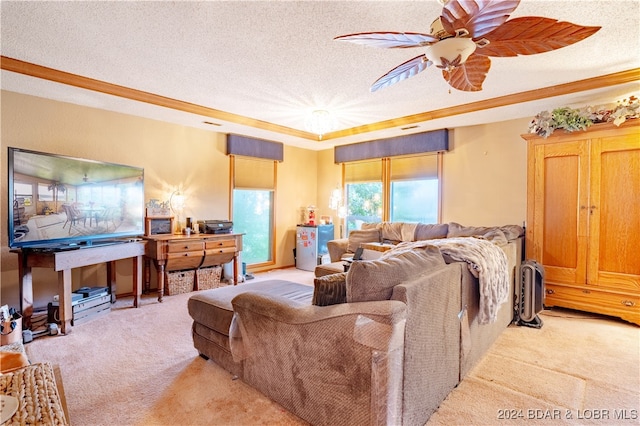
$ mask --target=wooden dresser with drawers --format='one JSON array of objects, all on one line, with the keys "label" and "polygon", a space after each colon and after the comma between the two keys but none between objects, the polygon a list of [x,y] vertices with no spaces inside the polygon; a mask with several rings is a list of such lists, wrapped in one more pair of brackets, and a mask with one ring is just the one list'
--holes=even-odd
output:
[{"label": "wooden dresser with drawers", "polygon": [[162,301],[167,273],[172,271],[187,270],[194,270],[200,268],[224,264],[233,260],[234,264],[233,277],[233,284],[238,283],[238,256],[242,249],[242,234],[193,234],[189,235],[166,234],[143,237],[147,240],[145,254],[145,292],[148,292],[150,285],[150,264],[153,260],[157,272],[158,294],[158,301]]}]

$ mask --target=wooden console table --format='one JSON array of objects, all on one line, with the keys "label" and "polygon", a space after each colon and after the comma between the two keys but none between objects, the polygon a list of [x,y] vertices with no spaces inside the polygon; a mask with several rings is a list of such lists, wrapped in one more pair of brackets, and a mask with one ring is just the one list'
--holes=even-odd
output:
[{"label": "wooden console table", "polygon": [[27,249],[11,250],[19,255],[19,284],[21,296],[21,310],[25,327],[30,329],[33,310],[33,290],[32,267],[51,268],[58,272],[59,313],[61,324],[60,331],[64,334],[71,333],[71,322],[73,318],[72,301],[72,277],[71,270],[75,268],[103,263],[107,263],[107,283],[110,289],[112,303],[115,302],[116,284],[116,274],[115,261],[129,258],[133,258],[133,291],[134,295],[133,306],[138,307],[140,301],[142,274],[142,257],[145,251],[145,242],[134,241],[109,245],[84,247],[80,249],[63,251],[43,251]]},{"label": "wooden console table", "polygon": [[184,270],[223,264],[234,260],[233,279],[234,286],[238,281],[238,256],[242,249],[242,234],[193,234],[189,235],[169,234],[142,237],[147,240],[145,259],[145,293],[150,290],[150,262],[153,260],[157,272],[158,294],[158,301],[162,302],[164,291],[166,273],[170,271]]}]

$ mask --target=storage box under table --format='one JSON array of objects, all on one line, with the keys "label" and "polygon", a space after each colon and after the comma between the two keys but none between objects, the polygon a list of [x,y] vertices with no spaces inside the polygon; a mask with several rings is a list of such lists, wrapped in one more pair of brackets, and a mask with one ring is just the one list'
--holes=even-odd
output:
[{"label": "storage box under table", "polygon": [[165,291],[166,295],[174,295],[191,292],[194,290],[195,276],[195,270],[184,270],[182,271],[171,271],[166,273],[166,278]]},{"label": "storage box under table", "polygon": [[196,290],[203,290],[216,288],[224,285],[221,281],[222,271],[222,267],[220,266],[201,268],[196,271]]}]

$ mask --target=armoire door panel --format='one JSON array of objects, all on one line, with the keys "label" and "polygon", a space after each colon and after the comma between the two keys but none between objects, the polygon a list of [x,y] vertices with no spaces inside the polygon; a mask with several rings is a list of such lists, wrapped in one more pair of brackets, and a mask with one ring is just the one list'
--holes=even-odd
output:
[{"label": "armoire door panel", "polygon": [[551,157],[545,158],[544,199],[544,218],[543,239],[544,243],[542,261],[544,265],[576,268],[578,253],[578,209],[578,180],[580,159],[576,156],[564,156],[562,157]]},{"label": "armoire door panel", "polygon": [[534,237],[536,241],[536,259],[544,265],[547,278],[556,282],[574,283],[585,279],[586,261],[586,239],[587,231],[585,223],[587,212],[588,152],[583,143],[550,144],[536,147],[535,153],[536,157],[535,164],[537,179],[534,187],[536,208],[533,221],[544,225],[536,227]]},{"label": "armoire door panel", "polygon": [[590,260],[586,278],[589,284],[621,289],[640,290],[640,140],[631,133],[627,137],[605,138],[593,140],[591,150],[591,173],[593,177],[591,184],[590,229]]}]

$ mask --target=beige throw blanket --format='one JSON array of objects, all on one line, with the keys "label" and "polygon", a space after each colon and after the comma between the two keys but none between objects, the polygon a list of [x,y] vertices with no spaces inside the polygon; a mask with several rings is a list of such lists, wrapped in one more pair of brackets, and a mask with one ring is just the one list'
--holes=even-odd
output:
[{"label": "beige throw blanket", "polygon": [[471,273],[479,279],[480,295],[478,320],[481,325],[495,322],[500,305],[507,301],[509,286],[509,274],[506,253],[496,245],[488,240],[472,237],[459,237],[434,240],[429,240],[432,244],[438,246],[443,254],[447,254],[453,259],[466,262]]},{"label": "beige throw blanket", "polygon": [[454,260],[466,262],[470,271],[479,281],[479,290],[480,296],[478,320],[479,324],[487,324],[495,322],[500,305],[508,300],[509,282],[509,275],[507,257],[503,250],[493,243],[485,239],[473,237],[456,237],[452,238],[436,239],[399,244],[394,250],[404,250],[433,245],[438,247],[442,254],[446,254]]}]

